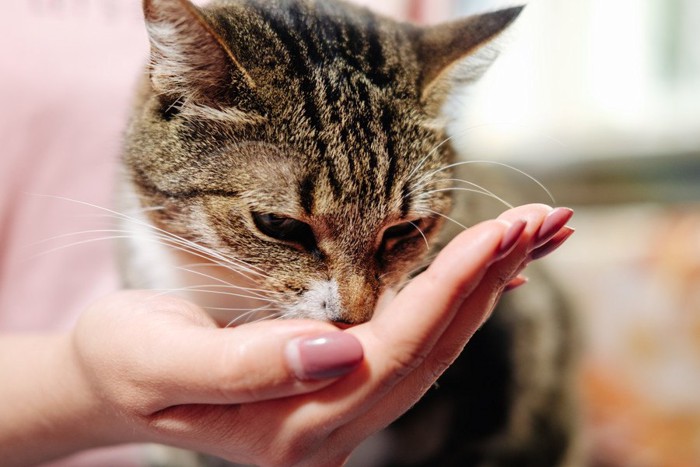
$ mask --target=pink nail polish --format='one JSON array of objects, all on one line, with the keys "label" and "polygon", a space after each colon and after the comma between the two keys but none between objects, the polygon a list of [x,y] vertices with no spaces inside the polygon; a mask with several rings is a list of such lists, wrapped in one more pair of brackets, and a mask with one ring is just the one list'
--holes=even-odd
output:
[{"label": "pink nail polish", "polygon": [[572,217],[574,213],[574,211],[568,208],[556,208],[547,215],[534,240],[534,248],[540,247],[546,243],[566,225]]},{"label": "pink nail polish", "polygon": [[311,337],[304,337],[292,340],[287,344],[286,353],[288,363],[299,380],[318,380],[335,378],[349,373],[359,366],[363,358],[363,350],[359,340],[349,333],[338,331]]},{"label": "pink nail polish", "polygon": [[504,292],[508,292],[516,289],[528,283],[529,281],[530,280],[526,277],[521,275],[519,275],[516,277],[507,284],[504,290]]},{"label": "pink nail polish", "polygon": [[507,255],[516,245],[521,237],[527,225],[526,220],[517,220],[507,229],[503,235],[501,243],[496,254],[496,258],[500,259]]},{"label": "pink nail polish", "polygon": [[535,260],[540,259],[550,254],[559,248],[575,231],[575,229],[568,227],[563,227],[547,242],[543,245],[533,250],[530,254],[530,259]]}]

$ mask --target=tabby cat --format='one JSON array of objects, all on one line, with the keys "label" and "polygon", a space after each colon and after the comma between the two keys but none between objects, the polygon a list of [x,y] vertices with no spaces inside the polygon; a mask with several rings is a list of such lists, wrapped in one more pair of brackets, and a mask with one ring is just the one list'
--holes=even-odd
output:
[{"label": "tabby cat", "polygon": [[[144,0],[144,11],[152,48],[148,76],[141,85],[126,135],[122,200],[124,209],[135,215],[124,227],[133,232],[121,255],[126,286],[185,291],[224,325],[277,317],[315,318],[347,325],[368,321],[377,307],[392,296],[446,238],[439,239],[452,208],[454,150],[447,141],[446,128],[450,118],[443,110],[453,91],[478,79],[497,55],[492,41],[519,15],[521,8],[510,8],[428,28],[395,21],[340,1],[300,0],[218,0],[203,8],[182,0]],[[358,450],[356,465],[558,465],[566,462],[572,443],[571,402],[566,384],[568,319],[550,289],[537,290],[533,301],[502,310],[475,336],[468,349],[420,404],[397,423]],[[213,466],[218,461],[199,458]]]}]

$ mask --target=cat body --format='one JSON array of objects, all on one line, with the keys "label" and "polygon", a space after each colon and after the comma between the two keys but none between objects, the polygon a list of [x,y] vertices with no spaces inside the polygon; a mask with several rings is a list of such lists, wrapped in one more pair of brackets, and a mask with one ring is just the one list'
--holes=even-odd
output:
[{"label": "cat body", "polygon": [[[454,150],[447,142],[445,104],[454,88],[477,80],[496,55],[489,44],[521,11],[513,8],[428,28],[393,21],[347,3],[309,0],[217,1],[199,8],[184,0],[146,0],[143,5],[152,48],[147,80],[142,83],[126,135],[121,203],[132,216],[123,227],[132,233],[120,254],[126,286],[182,292],[209,311],[224,326],[258,319],[283,317],[320,319],[345,325],[366,322],[421,266],[436,246],[452,207]],[[570,429],[561,411],[570,409],[565,387],[566,363],[548,361],[549,355],[533,355],[533,342],[545,342],[556,352],[565,348],[552,326],[536,326],[538,321],[561,317],[555,306],[544,311],[499,313],[475,337],[464,357],[444,377],[466,393],[465,405],[456,398],[446,410],[446,391],[436,389],[383,439],[381,448],[371,454],[378,465],[468,465],[491,461],[499,465],[558,465],[567,453]],[[442,425],[444,436],[403,460],[390,453],[401,452],[404,440],[425,426],[420,413]],[[506,464],[520,452],[524,459],[552,459],[552,463]],[[537,374],[558,364],[541,388]],[[522,367],[513,363],[517,352],[525,357]],[[482,362],[503,362],[496,372]],[[546,450],[550,457],[531,457]]]}]

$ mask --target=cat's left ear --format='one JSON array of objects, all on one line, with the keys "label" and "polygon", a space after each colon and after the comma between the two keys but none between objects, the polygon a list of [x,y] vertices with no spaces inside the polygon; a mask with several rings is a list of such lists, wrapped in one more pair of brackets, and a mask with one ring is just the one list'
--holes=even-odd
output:
[{"label": "cat's left ear", "polygon": [[525,7],[519,6],[473,16],[452,22],[423,28],[418,32],[417,48],[418,58],[422,68],[418,83],[420,88],[421,102],[429,113],[437,114],[448,95],[455,86],[472,83],[478,80],[490,66],[498,55],[498,50],[493,42],[518,16]]}]

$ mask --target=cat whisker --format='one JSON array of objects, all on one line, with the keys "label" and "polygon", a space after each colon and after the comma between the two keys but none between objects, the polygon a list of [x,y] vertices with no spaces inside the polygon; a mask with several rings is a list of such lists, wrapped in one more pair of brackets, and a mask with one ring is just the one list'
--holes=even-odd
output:
[{"label": "cat whisker", "polygon": [[[125,235],[118,235],[106,236],[75,242],[42,252],[41,254],[47,254],[63,248],[68,248],[95,241],[102,241],[126,238],[133,238],[134,234],[131,231],[122,229],[94,229],[64,234],[45,239],[34,244],[39,244],[80,235],[110,233]],[[158,243],[164,246],[188,253],[212,261],[210,264],[220,266],[239,273],[241,272],[232,268],[232,264],[225,264],[204,256],[198,252],[191,249],[191,244],[181,242],[179,238],[155,232],[154,236]]]},{"label": "cat whisker", "polygon": [[444,145],[448,143],[453,137],[451,136],[446,138],[441,142],[439,143],[424,156],[408,175],[407,179],[410,180],[417,171],[419,171],[431,156]]},{"label": "cat whisker", "polygon": [[424,233],[419,227],[418,225],[417,225],[413,222],[409,221],[408,223],[411,225],[419,232],[423,239],[425,243],[427,251],[428,250],[430,250],[430,245],[425,234]]},{"label": "cat whisker", "polygon": [[[174,109],[179,109],[183,107],[185,103],[185,100],[181,97],[179,97],[179,98],[175,100],[165,109],[164,113],[166,114],[170,112]],[[163,93],[159,93],[160,96]]]},{"label": "cat whisker", "polygon": [[276,317],[272,318],[274,320],[281,320],[295,317],[294,313],[287,311],[280,311]]},{"label": "cat whisker", "polygon": [[483,164],[492,165],[505,168],[513,171],[524,176],[534,183],[544,192],[551,202],[552,204],[556,204],[553,194],[545,187],[543,183],[527,173],[511,165],[502,162],[482,160],[473,160],[469,161],[462,161],[449,164],[426,174],[416,183],[416,187],[419,188],[424,185],[433,177],[437,174],[446,170],[461,166],[473,164]]},{"label": "cat whisker", "polygon": [[[267,307],[261,307],[250,310],[236,317],[227,323],[225,327],[227,328],[238,324],[242,321],[245,321],[245,324],[250,324],[262,321],[268,319],[276,313],[273,308]],[[266,313],[263,317],[253,320],[250,318],[260,313]]]},{"label": "cat whisker", "polygon": [[441,217],[455,224],[465,230],[469,228],[453,218],[449,216],[439,212],[433,210],[427,209],[427,212],[429,212],[433,214]]},{"label": "cat whisker", "polygon": [[[257,280],[261,278],[259,274],[253,278],[240,271],[232,269],[230,265],[219,263],[221,262],[208,261],[208,262],[196,263],[192,263],[181,266],[178,266],[178,268],[188,272],[206,277],[223,283],[230,284],[229,282],[219,277],[211,275],[207,275],[203,272],[195,270],[194,268],[222,268],[228,271],[238,274],[252,282],[257,282]],[[273,278],[267,275],[262,278],[269,280]],[[202,256],[194,255],[204,259],[209,259]]]},{"label": "cat whisker", "polygon": [[92,229],[88,230],[66,233],[57,235],[34,242],[28,245],[31,246],[37,246],[54,241],[77,236],[81,235],[109,233],[129,234],[132,232],[122,229]]},{"label": "cat whisker", "polygon": [[245,269],[252,273],[267,277],[266,273],[259,271],[255,271],[256,267],[226,256],[196,243],[188,240],[163,229],[156,227],[149,223],[123,213],[91,203],[60,196],[35,194],[36,196],[52,198],[85,206],[105,212],[114,216],[115,218],[139,225],[179,242],[210,257],[209,259],[218,259],[226,263],[232,264]]},{"label": "cat whisker", "polygon": [[182,251],[190,252],[203,259],[207,259],[223,267],[227,267],[230,269],[242,274],[241,269],[248,273],[267,278],[268,276],[262,270],[235,258],[228,257],[227,255],[186,239],[167,231],[153,227],[158,233],[167,237],[171,241],[185,248]]},{"label": "cat whisker", "polygon": [[37,258],[41,257],[66,249],[98,242],[109,241],[121,239],[131,238],[133,235],[114,235],[110,236],[88,239],[74,242],[39,252],[31,256],[30,258]]},{"label": "cat whisker", "polygon": [[[258,289],[250,289],[243,287],[233,285],[217,284],[208,284],[204,285],[196,285],[188,286],[178,289],[184,291],[191,291],[214,294],[229,295],[254,299],[259,300],[272,302],[274,300],[268,295]],[[231,292],[225,292],[223,290],[234,290],[251,294],[245,296],[241,295],[237,295]],[[213,290],[214,289],[224,289],[222,290]]]},{"label": "cat whisker", "polygon": [[197,286],[190,286],[188,287],[162,289],[151,289],[154,291],[159,293],[154,296],[157,297],[172,294],[176,294],[182,292],[186,293],[191,292],[214,295],[219,295],[254,300],[267,301],[271,303],[276,302],[273,300],[266,300],[262,298],[253,296],[230,292],[211,290],[202,289]]},{"label": "cat whisker", "polygon": [[[130,208],[129,211],[132,215],[137,214],[146,214],[152,212],[156,212],[165,210],[165,206],[149,206],[141,208],[138,209],[134,208]],[[114,214],[110,213],[95,213],[93,214],[86,215],[86,217],[115,219],[120,217]],[[126,214],[122,214],[126,216],[133,217]]]},{"label": "cat whisker", "polygon": [[247,264],[237,261],[228,260],[225,256],[217,254],[218,253],[193,242],[182,242],[178,236],[167,236],[156,234],[155,237],[161,245],[186,253],[204,260],[209,261],[210,265],[224,268],[232,272],[239,274],[249,280],[253,281],[249,274],[259,277],[267,278],[267,276],[255,271],[251,271]]},{"label": "cat whisker", "polygon": [[456,191],[469,192],[483,195],[496,200],[508,208],[512,210],[513,205],[497,195],[489,191],[483,191],[479,189],[459,187],[452,187],[450,188],[434,189],[421,194],[426,196],[434,193]]},{"label": "cat whisker", "polygon": [[[241,312],[250,313],[262,311],[270,307],[268,306],[260,307],[252,310],[248,307],[241,308],[231,307],[215,307],[207,306],[203,309],[210,311],[222,311]],[[238,317],[235,318],[238,319]]]},{"label": "cat whisker", "polygon": [[[61,239],[82,235],[102,233],[113,233],[116,235],[103,236],[78,241],[63,245],[40,252],[32,256],[34,258],[50,254],[65,249],[96,242],[117,240],[122,239],[134,238],[134,234],[128,230],[118,229],[95,229],[58,235],[35,243],[35,244],[41,244]],[[156,234],[153,241],[161,245],[212,261],[211,265],[217,265],[233,272],[241,274],[250,279],[245,273],[235,269],[236,264],[226,264],[218,262],[214,259],[210,258],[190,249],[188,244],[182,245],[177,238],[173,238],[165,235]],[[203,273],[192,271],[189,272],[202,275]],[[206,276],[212,279],[216,279],[212,276]]]},{"label": "cat whisker", "polygon": [[[482,191],[483,193],[491,195],[496,196],[493,192],[478,184],[467,180],[455,178],[448,178],[440,181],[445,183],[450,182],[454,182],[466,184],[474,188]],[[415,193],[423,187],[418,187],[406,193],[405,197],[410,197]]]},{"label": "cat whisker", "polygon": [[[269,291],[261,289],[257,289],[233,284],[221,278],[193,269],[192,268],[200,265],[204,267],[208,267],[212,266],[211,264],[199,263],[198,264],[181,266],[177,267],[176,269],[215,281],[221,283],[218,285],[209,285],[212,287],[226,287],[244,290],[251,292],[258,292],[262,294],[268,294]],[[213,266],[224,267],[219,265],[215,265]],[[225,269],[230,270],[227,266]]]}]

